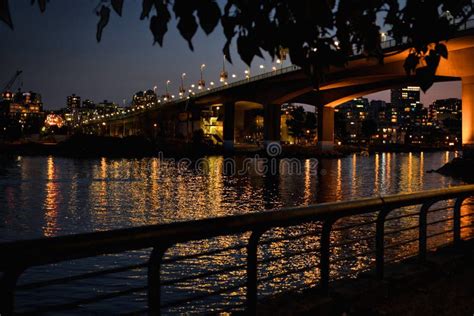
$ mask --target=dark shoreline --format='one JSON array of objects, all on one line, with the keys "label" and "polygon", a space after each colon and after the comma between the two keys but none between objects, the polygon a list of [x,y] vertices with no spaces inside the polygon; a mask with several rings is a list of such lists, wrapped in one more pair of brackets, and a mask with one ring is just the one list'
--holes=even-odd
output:
[{"label": "dark shoreline", "polygon": [[[180,142],[152,142],[143,137],[135,136],[120,138],[84,135],[75,135],[65,141],[57,143],[39,143],[35,142],[13,143],[0,143],[0,154],[7,155],[36,156],[53,156],[75,158],[98,158],[102,157],[117,158],[131,158],[154,157],[162,155],[169,157],[202,157],[212,155],[255,156],[264,157],[268,156],[266,151],[253,146],[238,148],[229,152],[217,147],[212,147],[202,144],[196,144]],[[280,158],[295,158],[299,159],[318,158],[341,158],[351,154],[358,153],[372,154],[386,152],[400,153],[417,152],[431,152],[443,150],[456,150],[452,148],[424,148],[400,145],[392,146],[372,146],[368,148],[353,146],[339,146],[331,151],[321,151],[315,146],[282,145]]]},{"label": "dark shoreline", "polygon": [[462,157],[458,158],[454,158],[451,162],[445,163],[447,164],[434,171],[445,176],[448,176],[459,179],[468,183],[474,183],[474,158],[469,158]]}]

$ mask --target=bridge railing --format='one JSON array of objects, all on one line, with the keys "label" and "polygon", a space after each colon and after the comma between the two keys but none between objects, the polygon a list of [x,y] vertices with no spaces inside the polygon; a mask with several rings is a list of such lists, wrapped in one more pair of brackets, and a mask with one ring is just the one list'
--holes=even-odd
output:
[{"label": "bridge railing", "polygon": [[[234,296],[226,296],[222,310],[244,310],[248,313],[256,312],[258,294],[271,284],[288,283],[290,275],[297,278],[299,285],[296,290],[316,286],[324,293],[328,291],[331,279],[342,277],[334,275],[336,270],[343,270],[352,276],[364,257],[368,263],[363,270],[373,269],[375,278],[383,279],[387,263],[416,255],[423,262],[427,257],[430,240],[436,239],[437,246],[450,243],[459,244],[465,239],[472,239],[474,184],[407,194],[383,196],[241,215],[74,235],[32,240],[0,243],[1,254],[0,315],[10,315],[16,312],[36,313],[72,310],[91,304],[118,297],[124,302],[123,297],[138,292],[146,293],[148,305],[135,312],[158,314],[165,311],[180,312],[192,310],[193,306],[211,297],[219,297],[225,293],[234,293]],[[145,284],[133,288],[120,283],[120,290],[70,300],[66,302],[43,305],[41,300],[35,301],[25,310],[15,310],[15,298],[20,291],[30,299],[33,293],[48,293],[48,287],[73,284],[80,281],[117,274],[133,270],[144,270]],[[30,268],[111,254],[117,254],[139,249],[149,249],[147,261],[142,258],[135,263],[106,269],[91,263],[91,271],[59,277],[54,273],[26,283],[17,281]],[[194,269],[202,268],[205,260],[218,263],[223,260],[223,253],[229,253],[236,261],[229,265],[204,271]],[[216,287],[198,291],[204,279],[218,275],[223,282]],[[165,300],[171,286],[179,286],[179,295],[173,300]],[[280,269],[269,268],[266,275],[261,267],[279,261]],[[176,254],[172,248],[191,242],[187,250]],[[210,239],[233,237],[234,243],[221,239],[211,247]],[[193,261],[192,268],[181,269],[180,262]],[[166,268],[172,267],[175,273],[165,275]],[[281,235],[267,235],[278,228]],[[390,259],[388,253],[395,250],[397,255]],[[369,241],[375,245],[371,248],[363,245]],[[301,241],[303,246],[288,247]],[[59,292],[64,296],[68,289],[63,289]],[[229,304],[234,297],[236,305]],[[281,252],[282,241],[286,245]],[[217,278],[207,283],[216,283]],[[300,262],[311,262],[307,266]]]},{"label": "bridge railing", "polygon": [[[253,82],[268,78],[295,71],[302,69],[294,64],[290,66],[284,67],[274,70],[270,72],[265,72],[261,74],[244,79],[236,81],[231,83],[213,87],[208,90],[205,88],[199,92],[189,96],[189,98],[195,98],[202,97],[206,95],[218,92],[223,90],[228,89],[247,84]],[[185,102],[188,99],[185,97],[177,97],[166,102],[162,102],[158,103],[153,106],[145,107],[142,109],[134,109],[133,112],[117,113],[113,116],[107,115],[107,117],[89,120],[87,123],[91,122],[92,123],[102,122],[105,119],[111,120],[115,119],[119,119],[125,117],[138,114],[142,111],[163,106],[165,105],[168,106],[173,104]]]},{"label": "bridge railing", "polygon": [[261,74],[254,76],[250,76],[249,78],[236,81],[232,83],[213,88],[210,90],[206,90],[196,94],[192,97],[200,97],[212,93],[231,88],[249,83],[276,76],[290,72],[296,71],[302,69],[294,64],[290,66],[284,67],[279,69],[273,70],[270,72],[265,72]]}]

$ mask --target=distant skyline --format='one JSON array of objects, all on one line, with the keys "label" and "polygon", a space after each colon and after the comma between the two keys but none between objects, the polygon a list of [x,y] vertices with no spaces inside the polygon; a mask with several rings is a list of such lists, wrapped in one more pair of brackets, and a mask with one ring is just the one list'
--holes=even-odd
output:
[{"label": "distant skyline", "polygon": [[[439,99],[453,98],[457,98],[461,99],[462,89],[461,81],[454,81],[456,82],[436,83],[425,93],[421,92],[421,101],[424,105],[428,105]],[[372,94],[364,96],[371,100],[384,100],[390,103],[390,90],[383,91]]]},{"label": "distant skyline", "polygon": [[[186,72],[186,84],[196,83],[199,78],[199,69],[201,64],[205,64],[204,73],[204,80],[218,82],[218,77],[221,70],[223,57],[222,50],[225,40],[220,26],[208,37],[199,29],[193,41],[195,52],[190,51],[186,42],[178,32],[173,21],[165,37],[163,49],[153,44],[153,39],[148,27],[149,20],[140,21],[141,3],[125,0],[122,18],[118,17],[115,13],[111,13],[110,21],[104,32],[101,43],[96,42],[95,35],[98,18],[93,11],[98,1],[81,1],[65,0],[49,2],[45,13],[41,15],[36,5],[31,7],[29,1],[10,1],[15,30],[11,30],[4,24],[0,22],[0,33],[3,48],[0,52],[0,80],[1,88],[13,75],[18,68],[22,70],[23,90],[41,93],[46,109],[57,109],[66,106],[66,97],[74,93],[84,99],[91,99],[98,102],[108,99],[122,105],[124,98],[128,104],[133,94],[141,90],[152,89],[157,86],[157,93],[164,93],[166,80],[171,80],[170,89],[175,92],[178,88],[181,74]],[[429,90],[427,94],[422,94],[422,103],[429,104],[436,99],[455,97],[461,98],[461,86],[458,81],[444,84],[437,84]],[[237,74],[236,80],[244,79],[244,71],[248,67],[240,60],[233,42],[232,51],[233,65],[225,65],[230,74]],[[265,61],[257,57],[252,64],[251,73],[255,74],[263,72],[258,66],[262,64],[268,71],[273,65],[268,55]],[[389,90],[366,96],[370,99],[390,100]]]}]

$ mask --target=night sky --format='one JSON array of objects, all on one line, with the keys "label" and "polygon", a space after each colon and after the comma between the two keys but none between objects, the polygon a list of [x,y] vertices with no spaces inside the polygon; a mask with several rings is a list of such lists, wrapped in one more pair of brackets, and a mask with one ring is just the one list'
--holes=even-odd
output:
[{"label": "night sky", "polygon": [[[45,13],[41,14],[37,6],[31,6],[29,0],[18,0],[10,2],[15,31],[10,30],[5,24],[0,23],[0,34],[2,43],[0,53],[0,81],[1,89],[18,68],[22,70],[23,90],[29,90],[41,93],[46,109],[57,109],[65,106],[67,96],[73,93],[98,102],[105,99],[122,104],[124,99],[129,103],[133,94],[139,90],[152,89],[156,84],[159,92],[163,93],[166,80],[172,80],[170,87],[175,94],[178,88],[181,73],[186,72],[186,84],[197,83],[200,65],[205,63],[204,80],[217,82],[223,59],[222,50],[225,40],[220,26],[208,37],[200,29],[193,40],[195,51],[190,51],[186,42],[177,31],[173,20],[165,37],[163,49],[153,44],[152,35],[148,28],[149,20],[140,21],[141,0],[125,1],[123,15],[120,19],[113,11],[109,23],[104,32],[101,43],[96,42],[95,36],[98,19],[94,12],[98,0],[54,0],[49,2]],[[428,104],[438,98],[461,97],[461,85],[457,82],[435,85],[422,99],[423,103]],[[243,79],[246,66],[239,58],[234,47],[233,65],[227,64],[229,74],[235,73],[238,79]],[[259,65],[263,64],[267,70],[271,69],[272,63],[269,57],[265,60],[255,58],[251,70],[252,74],[260,73]],[[370,95],[370,99],[382,99],[389,100],[389,91]]]}]

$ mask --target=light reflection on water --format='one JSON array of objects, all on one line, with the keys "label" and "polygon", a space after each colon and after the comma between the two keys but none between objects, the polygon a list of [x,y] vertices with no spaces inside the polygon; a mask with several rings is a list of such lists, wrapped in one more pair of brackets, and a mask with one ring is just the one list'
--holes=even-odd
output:
[{"label": "light reflection on water", "polygon": [[[205,172],[178,168],[175,163],[154,158],[78,160],[52,157],[29,157],[1,158],[0,171],[0,240],[6,241],[77,233],[263,211],[268,209],[415,191],[461,184],[460,181],[425,171],[438,168],[458,154],[450,152],[410,153],[405,154],[383,153],[366,156],[353,154],[345,158],[319,161],[317,176],[311,172],[309,160],[302,161],[303,172],[297,175],[286,172],[263,176],[252,170],[244,175],[228,175],[224,169],[224,157],[207,157]],[[304,231],[314,231],[315,235],[299,239],[263,244],[259,249],[260,258],[282,258],[260,266],[259,279],[266,279],[258,289],[262,293],[275,293],[299,286],[317,283],[319,277],[317,251],[319,224],[306,224],[301,226],[267,232],[263,239],[297,235]],[[333,244],[342,246],[333,247],[333,278],[374,265],[373,255],[363,254],[374,248],[374,239],[365,238],[374,232],[374,225],[334,232],[331,237]],[[98,281],[90,280],[81,281],[65,293],[60,286],[32,295],[19,293],[19,300],[23,306],[28,306],[41,299],[45,303],[57,302],[65,296],[80,298],[93,288],[94,293],[110,290],[118,290],[125,285],[143,285],[147,271],[135,271],[112,276]],[[88,271],[93,267],[97,268],[142,262],[148,258],[149,250],[77,261],[64,265],[34,268],[24,276],[24,280],[37,279],[54,270],[55,276]],[[245,249],[237,249],[221,254],[164,265],[164,279],[200,273],[245,263]],[[184,293],[201,294],[223,286],[230,287],[246,282],[243,271],[232,271],[225,274],[207,277],[200,283],[182,283],[164,288],[165,301],[183,298]],[[207,240],[176,246],[168,251],[168,256],[189,254],[242,243],[248,235]],[[111,305],[116,310],[124,311],[142,307],[145,300],[144,293],[135,293],[130,300],[113,300],[91,306],[91,310],[110,311]],[[244,295],[243,288],[236,289],[205,301],[203,309],[215,309],[237,301]],[[417,217],[407,217],[391,222],[387,230],[417,225]],[[416,251],[416,242],[394,248],[390,253],[393,258]],[[416,229],[388,236],[387,242],[413,238]],[[373,215],[339,221],[335,226],[373,220]],[[447,235],[441,235],[430,241],[431,248],[446,241]],[[297,255],[289,259],[283,255],[303,251],[313,251],[312,255]],[[442,222],[434,228],[448,230],[452,222]],[[188,311],[197,307],[188,305],[171,311]],[[463,226],[472,223],[472,217],[463,217]],[[394,215],[413,212],[415,208],[407,208]],[[243,158],[236,158],[237,166],[242,167]],[[350,254],[359,254],[357,258],[343,259]],[[431,220],[445,218],[447,214],[440,214]],[[352,244],[342,244],[349,239],[357,240]],[[472,230],[464,230],[463,235],[472,234]],[[288,276],[283,272],[296,271]],[[87,306],[79,311],[87,311]]]}]

